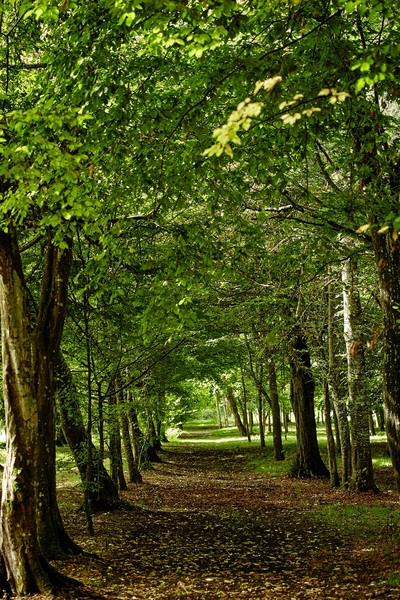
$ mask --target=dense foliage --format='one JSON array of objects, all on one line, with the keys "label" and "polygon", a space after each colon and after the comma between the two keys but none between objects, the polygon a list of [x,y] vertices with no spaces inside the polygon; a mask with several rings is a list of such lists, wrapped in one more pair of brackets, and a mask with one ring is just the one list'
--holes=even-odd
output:
[{"label": "dense foliage", "polygon": [[[262,446],[268,413],[273,422],[275,459],[282,460],[281,425],[292,411],[297,423],[298,452],[292,474],[325,476],[329,473],[319,454],[314,420],[316,409],[324,409],[331,438],[329,469],[333,486],[340,484],[330,418],[335,416],[337,439],[342,452],[341,485],[375,491],[369,443],[372,414],[386,430],[397,483],[400,489],[400,336],[397,311],[400,304],[398,94],[400,33],[397,8],[386,0],[267,2],[223,0],[168,2],[5,0],[0,4],[1,102],[0,176],[1,214],[0,257],[4,397],[6,425],[9,436],[2,509],[3,553],[10,588],[20,594],[64,584],[45,566],[42,535],[33,523],[43,511],[41,496],[53,475],[54,450],[40,441],[44,433],[55,438],[56,421],[43,415],[53,414],[58,392],[65,437],[74,445],[88,500],[98,466],[109,449],[113,482],[123,488],[123,475],[118,467],[119,431],[132,462],[131,481],[148,459],[154,461],[167,424],[178,425],[197,407],[215,407],[220,423],[230,410],[242,434],[250,436],[256,412]],[[27,565],[13,554],[21,538],[11,539],[8,529],[18,502],[32,506],[23,525],[32,529]],[[35,483],[16,500],[11,483],[17,471]],[[29,464],[26,454],[28,436],[37,441],[36,459]],[[49,472],[40,467],[46,455]]]}]

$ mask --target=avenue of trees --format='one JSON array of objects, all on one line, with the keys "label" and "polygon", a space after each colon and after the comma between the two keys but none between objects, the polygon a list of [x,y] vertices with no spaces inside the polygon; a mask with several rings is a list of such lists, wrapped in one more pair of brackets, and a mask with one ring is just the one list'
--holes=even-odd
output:
[{"label": "avenue of trees", "polygon": [[[369,439],[373,426],[385,429],[397,487],[400,492],[400,251],[399,60],[400,38],[399,9],[387,0],[300,0],[296,1],[198,0],[100,0],[96,1],[6,0],[0,1],[0,297],[4,414],[7,440],[0,513],[1,587],[21,596],[73,584],[51,566],[51,560],[82,551],[66,533],[57,505],[55,452],[57,439],[68,442],[81,475],[89,533],[93,511],[120,506],[118,491],[126,486],[121,454],[125,455],[130,483],[141,483],[141,470],[157,459],[167,424],[178,426],[195,406],[214,406],[222,427],[229,409],[242,435],[250,437],[255,420],[264,447],[267,427],[271,427],[275,460],[284,460],[284,434],[288,412],[294,414],[298,449],[292,475],[330,477],[333,486],[376,492]],[[329,465],[322,460],[316,434],[316,411],[323,412],[328,436]]]}]

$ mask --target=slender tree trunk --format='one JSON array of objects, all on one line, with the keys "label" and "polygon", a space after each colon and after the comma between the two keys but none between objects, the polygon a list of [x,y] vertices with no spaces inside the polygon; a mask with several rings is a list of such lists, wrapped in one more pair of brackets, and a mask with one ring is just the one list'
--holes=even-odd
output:
[{"label": "slender tree trunk", "polygon": [[265,348],[265,357],[268,367],[269,381],[270,403],[272,415],[273,438],[274,452],[274,457],[276,461],[284,460],[284,455],[282,441],[282,431],[280,415],[280,408],[279,403],[276,370],[272,355],[270,350],[267,345]]},{"label": "slender tree trunk", "polygon": [[363,324],[361,304],[357,284],[357,268],[354,259],[345,260],[342,271],[344,319],[344,333],[348,365],[349,410],[351,421],[352,456],[352,487],[359,491],[377,491],[373,476],[372,458],[369,435],[369,408],[367,399],[365,379],[365,363],[362,328]]},{"label": "slender tree trunk", "polygon": [[[336,410],[334,404],[331,403],[332,408],[332,412],[334,425],[335,443],[338,455],[339,454],[341,454],[341,446],[339,432],[339,424],[337,415]],[[329,384],[328,382],[328,386],[329,388]]]},{"label": "slender tree trunk", "polygon": [[129,421],[126,412],[126,406],[124,400],[124,396],[122,388],[122,378],[119,372],[117,380],[117,384],[118,388],[117,393],[117,402],[119,410],[120,418],[122,442],[127,463],[128,468],[129,482],[138,484],[142,483],[142,477],[135,461],[130,435],[129,426]]},{"label": "slender tree trunk", "polygon": [[223,405],[224,419],[225,427],[229,427],[229,421],[228,406],[228,401],[226,396],[224,396],[223,399]]},{"label": "slender tree trunk", "polygon": [[101,462],[105,461],[104,460],[105,452],[104,427],[104,404],[103,400],[102,387],[99,381],[97,385],[98,393],[98,416],[99,422],[98,426],[99,438],[99,453]]},{"label": "slender tree trunk", "polygon": [[130,406],[128,413],[128,417],[130,424],[132,433],[133,445],[133,450],[136,463],[139,469],[148,464],[147,452],[146,451],[147,445],[144,433],[142,431],[139,424],[137,412],[133,406]]},{"label": "slender tree trunk", "polygon": [[331,406],[329,394],[329,386],[327,381],[324,381],[324,400],[325,422],[327,441],[328,457],[329,463],[330,481],[333,488],[339,487],[340,484],[337,466],[335,442],[332,428],[331,411]]},{"label": "slender tree trunk", "polygon": [[121,437],[118,414],[118,410],[116,396],[116,382],[114,379],[109,399],[109,441],[110,453],[111,477],[120,490],[127,490],[127,486],[124,474],[123,467],[122,450]]},{"label": "slender tree trunk", "polygon": [[289,351],[289,360],[291,375],[292,400],[296,423],[296,433],[297,443],[296,462],[293,468],[293,475],[300,477],[308,477],[313,475],[319,477],[329,477],[329,472],[322,460],[318,445],[314,401],[314,390],[315,386],[312,374],[310,356],[305,338],[299,329],[295,333]]},{"label": "slender tree trunk", "polygon": [[345,399],[340,387],[339,382],[340,377],[338,371],[335,359],[334,342],[334,321],[333,294],[331,284],[328,288],[328,382],[330,397],[333,403],[337,424],[337,431],[340,441],[340,447],[342,467],[341,474],[341,485],[345,488],[349,488],[352,472],[352,460],[350,431],[348,419],[348,413]]},{"label": "slender tree trunk", "polygon": [[378,424],[378,427],[380,432],[384,432],[385,430],[384,415],[383,408],[379,408],[376,412],[376,416]]},{"label": "slender tree trunk", "polygon": [[147,450],[147,455],[150,462],[161,463],[162,461],[158,454],[158,451],[161,450],[161,442],[157,439],[157,435],[152,416],[148,410],[147,417],[147,425],[148,429],[147,434],[148,443]]},{"label": "slender tree trunk", "polygon": [[369,427],[371,437],[376,435],[375,423],[374,420],[374,416],[372,412],[373,411],[370,411],[369,416]]},{"label": "slender tree trunk", "polygon": [[250,435],[253,435],[254,429],[254,418],[253,413],[250,409],[248,412],[248,423],[249,431]]},{"label": "slender tree trunk", "polygon": [[220,393],[218,389],[217,388],[214,392],[215,403],[216,407],[216,412],[218,424],[218,428],[221,429],[222,429],[222,421],[220,407]]},{"label": "slender tree trunk", "polygon": [[129,482],[132,483],[139,484],[143,481],[141,473],[137,467],[136,462],[134,456],[132,445],[130,437],[128,417],[124,413],[121,416],[121,425],[122,439],[123,445],[128,467],[129,478]]},{"label": "slender tree trunk", "polygon": [[284,430],[285,440],[287,439],[288,432],[289,426],[289,422],[287,410],[283,409],[282,413],[282,418]]},{"label": "slender tree trunk", "polygon": [[[74,385],[71,371],[61,352],[56,363],[57,367],[58,399],[62,429],[72,453],[79,472],[84,486],[87,480],[88,461],[87,448],[87,435]],[[120,505],[118,490],[104,466],[99,453],[92,443],[92,454],[93,466],[92,473],[93,477],[90,483],[90,506],[92,512],[112,510]]]},{"label": "slender tree trunk", "polygon": [[245,384],[243,371],[241,368],[241,379],[242,383],[243,399],[243,423],[246,431],[248,442],[251,442],[250,430],[249,427],[247,411],[247,392]]},{"label": "slender tree trunk", "polygon": [[247,437],[247,432],[245,427],[241,419],[233,393],[232,388],[228,388],[226,397],[229,403],[230,408],[233,414],[236,426],[238,428],[239,432],[242,437]]},{"label": "slender tree trunk", "polygon": [[263,450],[266,446],[265,437],[265,433],[264,404],[262,386],[258,384],[258,390],[257,388],[258,396],[258,412],[259,428],[260,442],[260,446]]}]

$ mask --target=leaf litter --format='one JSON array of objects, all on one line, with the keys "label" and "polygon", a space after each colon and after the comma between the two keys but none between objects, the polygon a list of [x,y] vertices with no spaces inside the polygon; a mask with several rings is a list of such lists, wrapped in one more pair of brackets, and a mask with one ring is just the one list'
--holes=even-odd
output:
[{"label": "leaf litter", "polygon": [[[87,537],[84,515],[76,509],[81,498],[76,490],[59,490],[67,530],[84,550],[97,556],[76,556],[54,564],[63,572],[81,581],[84,586],[59,593],[58,598],[86,600],[165,600],[183,598],[190,600],[278,600],[317,599],[358,600],[370,598],[400,599],[400,589],[384,583],[388,576],[399,569],[400,546],[393,542],[384,544],[378,534],[373,540],[353,539],[344,531],[317,521],[311,514],[315,507],[323,504],[386,505],[398,508],[397,494],[357,494],[332,490],[328,482],[319,480],[302,480],[251,473],[247,468],[248,460],[242,450],[204,448],[194,444],[167,446],[161,454],[163,462],[145,473],[143,485],[132,485],[121,496],[133,509],[94,514],[95,536]],[[36,595],[35,600],[41,600],[44,596]]]}]

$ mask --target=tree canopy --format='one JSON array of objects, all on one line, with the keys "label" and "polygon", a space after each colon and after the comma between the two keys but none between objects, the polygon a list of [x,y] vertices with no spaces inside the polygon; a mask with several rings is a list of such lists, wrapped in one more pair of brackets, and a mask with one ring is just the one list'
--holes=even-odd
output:
[{"label": "tree canopy", "polygon": [[[316,395],[325,396],[325,412],[337,415],[343,463],[342,485],[375,490],[368,446],[368,414],[385,412],[385,426],[397,484],[400,490],[400,399],[399,173],[399,9],[387,0],[265,2],[240,0],[100,1],[3,0],[0,6],[0,194],[0,286],[5,416],[8,437],[1,512],[2,552],[10,589],[21,595],[64,584],[47,563],[40,524],[45,498],[53,520],[46,525],[54,541],[59,523],[55,497],[55,447],[43,444],[43,432],[55,441],[57,381],[75,381],[83,417],[76,431],[87,443],[86,484],[91,479],[92,434],[100,435],[100,463],[104,453],[103,409],[108,409],[109,433],[124,427],[123,415],[127,411],[140,440],[157,450],[166,420],[178,423],[195,407],[221,393],[249,432],[248,407],[258,413],[260,436],[266,409],[274,418],[276,458],[281,460],[280,411],[289,397],[298,430],[297,474],[324,476],[329,472],[320,459],[314,428],[301,426],[314,418]],[[24,507],[23,525],[10,534],[19,504]],[[11,482],[21,475],[21,497]],[[352,442],[346,412],[352,419]],[[29,542],[20,542],[29,528]]]}]

